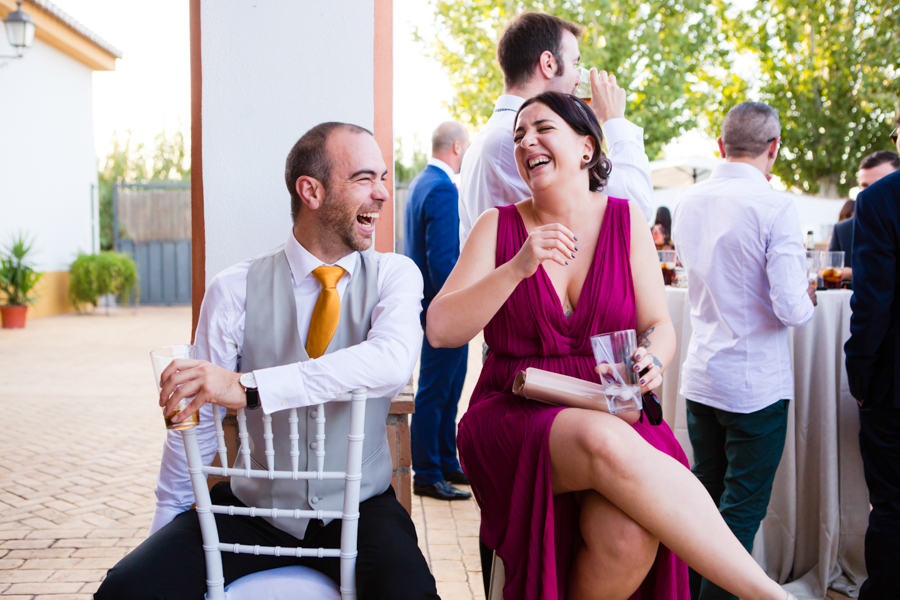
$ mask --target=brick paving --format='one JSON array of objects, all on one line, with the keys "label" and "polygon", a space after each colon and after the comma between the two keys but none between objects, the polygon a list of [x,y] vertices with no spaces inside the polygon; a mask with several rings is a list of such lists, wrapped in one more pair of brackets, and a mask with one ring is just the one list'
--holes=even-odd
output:
[{"label": "brick paving", "polygon": [[[0,330],[0,422],[5,428],[0,440],[0,588],[0,598],[27,600],[90,600],[109,567],[144,540],[154,507],[153,489],[165,431],[154,398],[156,394],[148,352],[156,347],[189,341],[191,312],[188,307],[113,309],[109,315],[69,315],[29,321],[25,330]],[[446,502],[413,496],[413,517],[422,549],[436,578],[439,593],[444,600],[476,600],[485,598],[478,549],[479,510],[474,501]],[[481,337],[470,344],[469,369],[460,409],[462,415],[480,368]],[[845,598],[831,591],[829,598]]]}]

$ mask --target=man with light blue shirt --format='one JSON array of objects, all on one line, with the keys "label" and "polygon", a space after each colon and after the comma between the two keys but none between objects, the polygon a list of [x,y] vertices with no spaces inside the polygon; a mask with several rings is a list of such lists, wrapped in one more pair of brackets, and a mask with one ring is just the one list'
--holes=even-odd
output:
[{"label": "man with light blue shirt", "polygon": [[[763,103],[743,102],[730,110],[724,120],[718,149],[726,162],[716,167],[710,178],[681,192],[674,216],[672,238],[687,275],[693,332],[682,372],[681,394],[686,398],[688,427],[695,463],[692,471],[706,487],[735,536],[751,551],[754,537],[766,513],[774,478],[784,448],[789,402],[795,396],[788,340],[788,327],[801,327],[811,319],[816,301],[814,283],[807,281],[805,252],[796,208],[789,198],[774,191],[768,182],[780,143],[780,124],[777,111]],[[696,600],[736,598],[691,570],[691,595]]]},{"label": "man with light blue shirt", "polygon": [[[537,12],[526,12],[513,19],[504,30],[498,43],[497,60],[503,73],[504,93],[497,100],[491,117],[474,140],[462,164],[459,202],[460,240],[462,245],[480,215],[491,208],[513,204],[531,197],[531,193],[519,174],[515,162],[513,136],[515,116],[525,100],[547,91],[573,94],[580,80],[579,69],[580,55],[578,40],[583,34],[583,27],[548,14]],[[644,151],[643,130],[625,118],[625,91],[617,85],[615,75],[591,70],[592,87],[591,107],[602,126],[613,167],[607,186],[601,191],[612,196],[635,201],[649,221],[652,216],[653,192],[648,158]]]}]

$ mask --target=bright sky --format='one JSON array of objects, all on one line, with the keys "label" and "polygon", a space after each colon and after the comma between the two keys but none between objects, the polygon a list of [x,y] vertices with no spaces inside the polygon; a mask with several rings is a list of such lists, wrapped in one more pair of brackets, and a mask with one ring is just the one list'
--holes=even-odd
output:
[{"label": "bright sky", "polygon": [[170,134],[180,127],[188,139],[190,131],[190,83],[189,4],[184,0],[156,0],[152,2],[129,0],[53,0],[55,4],[86,27],[124,53],[114,72],[95,72],[93,76],[94,134],[98,156],[104,156],[115,131],[121,139],[126,138],[130,129],[133,141],[151,145],[156,134],[164,130]]},{"label": "bright sky", "polygon": [[[156,134],[164,130],[170,134],[180,128],[188,140],[190,132],[190,80],[189,9],[186,0],[156,0],[152,2],[129,0],[53,0],[61,9],[125,54],[114,72],[94,73],[94,136],[98,156],[104,156],[115,132],[123,140],[131,132],[132,141],[150,146]],[[430,2],[423,0],[394,0],[394,134],[403,139],[405,153],[410,153],[416,140],[423,149],[429,150],[431,131],[441,122],[451,117],[443,105],[452,99],[453,92],[441,68],[434,60],[425,57],[423,48],[411,38],[415,26],[425,40],[434,36],[434,13]],[[696,153],[708,154],[716,149],[714,143],[697,134],[689,134],[667,148],[668,156],[688,155]]]}]

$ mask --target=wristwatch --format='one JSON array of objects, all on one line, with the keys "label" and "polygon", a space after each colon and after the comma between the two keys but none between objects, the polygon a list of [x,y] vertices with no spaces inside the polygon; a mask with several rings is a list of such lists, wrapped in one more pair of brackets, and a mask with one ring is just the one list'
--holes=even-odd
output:
[{"label": "wristwatch", "polygon": [[255,376],[253,372],[249,372],[241,375],[239,382],[244,389],[246,396],[247,404],[246,408],[252,410],[260,408],[260,401]]}]

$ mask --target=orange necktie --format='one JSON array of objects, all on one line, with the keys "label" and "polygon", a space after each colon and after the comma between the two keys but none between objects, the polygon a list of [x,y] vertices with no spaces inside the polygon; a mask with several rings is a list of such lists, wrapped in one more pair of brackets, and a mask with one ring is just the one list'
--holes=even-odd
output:
[{"label": "orange necktie", "polygon": [[318,358],[325,352],[337,328],[340,315],[340,299],[336,286],[345,271],[342,267],[334,266],[322,266],[313,270],[312,274],[321,284],[322,288],[313,311],[306,346],[307,355],[311,358]]}]

